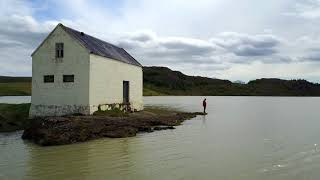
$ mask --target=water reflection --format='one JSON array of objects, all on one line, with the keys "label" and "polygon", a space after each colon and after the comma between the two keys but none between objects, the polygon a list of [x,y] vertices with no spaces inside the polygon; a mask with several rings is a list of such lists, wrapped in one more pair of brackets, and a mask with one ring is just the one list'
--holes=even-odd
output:
[{"label": "water reflection", "polygon": [[133,154],[130,149],[130,143],[129,139],[133,138],[125,138],[123,139],[103,139],[91,142],[88,144],[90,148],[89,153],[89,166],[88,171],[91,179],[95,179],[103,177],[108,177],[108,179],[114,179],[119,178],[119,174],[123,174],[122,178],[125,178],[131,170],[133,166],[134,161],[132,159]]},{"label": "water reflection", "polygon": [[[30,157],[28,163],[29,169],[27,173],[27,179],[33,179],[36,177],[40,179],[48,179],[51,177],[56,177],[53,179],[98,179],[102,177],[107,177],[111,179],[115,179],[119,178],[119,174],[121,174],[122,179],[129,179],[133,176],[139,176],[138,172],[143,170],[139,168],[140,161],[144,159],[143,152],[143,148],[139,148],[139,142],[134,140],[134,138],[125,138],[123,139],[104,139],[72,145],[52,147],[42,147],[31,145],[33,147],[29,149]],[[130,150],[130,144],[133,144],[134,148]]]},{"label": "water reflection", "polygon": [[4,133],[0,133],[0,180],[5,179],[3,180],[10,179],[23,179],[21,178],[25,176],[26,169],[27,167],[26,163],[29,156],[28,151],[27,153],[26,147],[21,140],[22,131],[16,131],[18,132]]},{"label": "water reflection", "polygon": [[206,125],[206,121],[207,121],[206,115],[202,115],[204,116],[201,116],[203,126],[204,125],[205,126]]},{"label": "water reflection", "polygon": [[28,163],[26,167],[28,168],[26,175],[26,179],[54,179],[86,179],[89,165],[89,146],[83,145],[78,144],[74,145],[51,147],[42,147],[34,145],[29,144],[27,145],[31,147],[28,149],[29,155]]}]

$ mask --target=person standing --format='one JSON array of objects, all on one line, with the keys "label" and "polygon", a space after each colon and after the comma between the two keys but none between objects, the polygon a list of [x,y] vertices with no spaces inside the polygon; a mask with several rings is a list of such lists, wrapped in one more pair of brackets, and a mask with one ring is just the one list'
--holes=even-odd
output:
[{"label": "person standing", "polygon": [[203,112],[205,115],[206,112],[206,108],[207,104],[206,101],[206,97],[203,101]]}]

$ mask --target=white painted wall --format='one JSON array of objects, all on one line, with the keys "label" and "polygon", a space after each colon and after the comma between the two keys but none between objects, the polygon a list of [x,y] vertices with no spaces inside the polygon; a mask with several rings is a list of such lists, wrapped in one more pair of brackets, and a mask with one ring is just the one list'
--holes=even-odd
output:
[{"label": "white painted wall", "polygon": [[132,108],[138,110],[143,110],[143,75],[142,68],[140,67],[124,63],[111,59],[106,58],[92,54],[90,54],[90,96],[89,100],[91,107],[91,112],[96,111],[98,105],[102,104],[123,103],[123,81],[130,81],[130,86],[129,99]]},{"label": "white painted wall", "polygon": [[[32,56],[32,93],[30,113],[30,117],[39,116],[57,116],[75,113],[91,114],[97,110],[99,105],[112,104],[122,104],[123,100],[123,81],[130,81],[130,91],[129,96],[131,107],[136,110],[143,110],[143,75],[142,68],[140,67],[124,63],[114,60],[91,54],[80,44],[74,39],[58,25],[56,28],[36,51]],[[55,54],[55,43],[64,43],[64,57],[61,59],[56,59]],[[63,75],[74,75],[74,83],[63,83]],[[44,83],[43,75],[54,75],[54,83]]]},{"label": "white painted wall", "polygon": [[[59,110],[63,115],[64,111],[68,112],[70,108],[76,110],[76,108],[66,106],[63,105],[76,106],[89,106],[89,52],[59,26],[49,35],[49,36],[39,48],[32,56],[32,95],[31,102],[32,104],[30,114],[32,116],[44,114],[49,115],[54,115],[59,114]],[[55,58],[55,44],[60,42],[64,43],[64,57],[60,60]],[[75,82],[71,83],[63,83],[63,74],[67,75],[74,74],[74,78]],[[54,75],[54,83],[44,83],[43,78],[44,75]],[[38,105],[47,106],[47,109],[43,107],[40,113]],[[59,108],[64,106],[63,110]]]}]

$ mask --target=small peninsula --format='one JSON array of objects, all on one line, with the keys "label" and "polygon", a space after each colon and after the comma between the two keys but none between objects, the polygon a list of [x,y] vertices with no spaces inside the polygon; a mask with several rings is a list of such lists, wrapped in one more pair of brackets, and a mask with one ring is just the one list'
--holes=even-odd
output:
[{"label": "small peninsula", "polygon": [[117,109],[104,111],[98,111],[91,115],[86,115],[76,114],[58,117],[43,117],[30,119],[28,116],[30,105],[31,104],[28,103],[24,104],[0,104],[0,132],[10,132],[18,130],[24,130],[22,138],[43,146],[47,146],[69,144],[91,140],[105,137],[114,138],[132,137],[141,132],[150,132],[162,130],[173,129],[184,121],[195,117],[198,115],[205,115],[204,113],[198,112],[191,113],[154,107],[147,107],[142,111],[129,113],[121,111]]},{"label": "small peninsula", "polygon": [[154,108],[147,108],[141,112],[126,113],[119,111],[100,111],[88,116],[80,115],[75,115],[59,117],[46,117],[33,119],[32,123],[24,132],[22,138],[29,140],[39,145],[46,146],[70,144],[80,142],[106,137],[111,138],[121,138],[134,136],[140,132],[150,132],[169,129],[173,129],[184,121],[195,117],[198,115],[205,115],[199,112],[193,113],[183,112]]}]

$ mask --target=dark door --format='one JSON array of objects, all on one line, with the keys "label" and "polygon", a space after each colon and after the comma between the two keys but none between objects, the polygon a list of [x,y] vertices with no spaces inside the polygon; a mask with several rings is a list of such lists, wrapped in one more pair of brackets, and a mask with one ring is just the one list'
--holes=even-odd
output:
[{"label": "dark door", "polygon": [[129,103],[129,81],[123,81],[123,103]]}]

